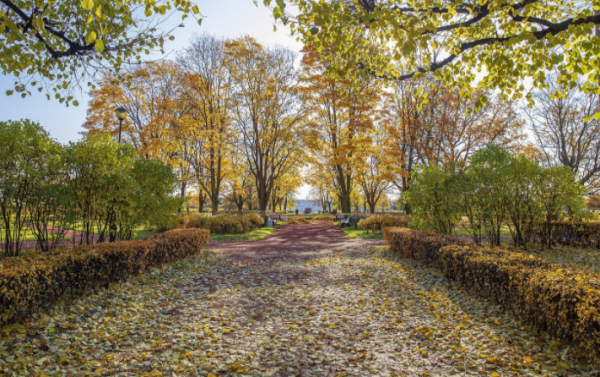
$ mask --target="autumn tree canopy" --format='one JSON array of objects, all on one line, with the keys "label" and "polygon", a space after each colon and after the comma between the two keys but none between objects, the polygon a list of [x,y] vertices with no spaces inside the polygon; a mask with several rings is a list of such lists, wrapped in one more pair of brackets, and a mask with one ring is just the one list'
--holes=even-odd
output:
[{"label": "autumn tree canopy", "polygon": [[328,68],[330,72],[342,76],[352,73],[358,67],[365,74],[397,80],[418,79],[428,72],[434,72],[437,79],[467,94],[475,82],[483,90],[499,89],[507,97],[520,98],[526,90],[522,79],[533,78],[533,86],[543,87],[547,70],[558,70],[560,82],[573,87],[581,77],[584,91],[598,93],[600,39],[594,34],[594,26],[600,23],[600,15],[595,14],[598,4],[565,0],[555,0],[544,2],[537,0],[478,0],[467,2],[460,0],[439,1],[425,0],[277,0],[263,0],[273,8],[274,17],[289,27],[307,45],[313,45],[318,52],[333,46],[334,50],[341,58]]},{"label": "autumn tree canopy", "polygon": [[0,72],[15,77],[14,90],[8,90],[6,94],[20,93],[24,98],[34,89],[46,93],[48,98],[56,98],[62,103],[78,105],[72,93],[73,89],[85,83],[91,85],[90,79],[100,69],[107,69],[117,74],[126,63],[142,63],[142,57],[157,49],[162,50],[166,39],[172,39],[171,31],[161,29],[162,24],[169,15],[175,12],[181,13],[183,18],[200,15],[199,8],[190,0],[133,0],[129,1],[97,0],[68,0],[54,1],[0,0]]}]

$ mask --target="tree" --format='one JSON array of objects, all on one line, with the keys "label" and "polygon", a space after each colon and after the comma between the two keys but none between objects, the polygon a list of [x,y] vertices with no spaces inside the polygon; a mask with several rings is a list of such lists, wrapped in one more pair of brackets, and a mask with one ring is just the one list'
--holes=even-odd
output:
[{"label": "tree", "polygon": [[[198,15],[200,10],[192,1],[182,0],[175,1],[167,0],[133,0],[128,2],[108,0],[68,0],[54,1],[0,0],[0,67],[3,74],[13,75],[16,79],[14,91],[25,97],[33,87],[46,92],[48,98],[54,97],[61,102],[79,104],[73,99],[72,90],[81,85],[84,78],[92,78],[99,69],[107,68],[117,75],[122,66],[134,62],[141,62],[142,53],[148,54],[155,49],[162,50],[166,38],[172,39],[171,31],[161,31],[162,18],[168,18],[168,13],[180,12],[185,19],[189,14]],[[13,90],[8,90],[7,94],[12,94]]]},{"label": "tree", "polygon": [[194,172],[200,190],[206,192],[210,198],[213,214],[218,213],[218,204],[223,182],[228,172],[229,145],[227,141],[231,136],[231,122],[229,110],[230,102],[230,75],[224,63],[225,55],[225,41],[205,34],[194,38],[191,44],[178,59],[178,64],[183,73],[183,89],[181,93],[182,105],[185,109],[184,122],[185,131],[182,137],[189,143],[191,150],[189,162]]},{"label": "tree", "polygon": [[287,211],[288,200],[290,201],[294,200],[295,194],[302,184],[302,177],[298,168],[295,168],[278,178],[271,194],[271,207],[273,211],[276,211],[276,207],[279,206],[281,211],[284,206]]},{"label": "tree", "polygon": [[302,162],[302,150],[299,146],[304,138],[300,127],[303,113],[296,81],[296,71],[294,67],[295,54],[290,50],[282,47],[264,48],[249,36],[226,43],[225,63],[231,77],[232,91],[232,117],[236,130],[242,137],[243,151],[256,184],[256,194],[260,211],[266,211],[272,193],[276,185],[277,180]]},{"label": "tree", "polygon": [[453,233],[454,225],[461,219],[461,214],[457,192],[458,186],[456,180],[453,179],[453,171],[447,168],[435,165],[430,167],[423,167],[414,172],[411,188],[403,193],[403,199],[405,203],[409,203],[414,212],[412,223],[418,228],[434,231],[438,233],[450,235]]},{"label": "tree", "polygon": [[[19,256],[27,223],[35,220],[36,230],[40,234],[48,235],[42,227],[57,210],[56,202],[49,202],[44,199],[61,201],[61,196],[51,197],[41,195],[43,191],[50,190],[52,185],[58,177],[59,162],[62,150],[59,144],[50,138],[46,131],[37,123],[25,119],[20,121],[0,122],[0,214],[2,218],[1,230],[3,234],[4,256]],[[53,194],[60,194],[56,190]]]},{"label": "tree", "polygon": [[126,81],[110,75],[105,75],[96,89],[92,90],[86,121],[83,126],[88,131],[83,135],[95,135],[108,132],[116,138],[119,131],[119,123],[115,121],[114,110],[117,106],[123,106],[128,110],[129,116],[123,123],[122,136],[123,142],[133,146],[142,158],[159,160],[164,164],[174,169],[179,177],[181,197],[185,198],[188,185],[193,178],[191,160],[194,152],[187,126],[183,119],[186,115],[182,98],[184,76],[178,65],[168,60],[157,63],[147,63],[127,73],[130,78]]},{"label": "tree", "polygon": [[[418,78],[427,72],[434,72],[436,77],[448,85],[454,85],[462,90],[462,96],[468,96],[473,83],[478,82],[479,89],[500,89],[504,95],[518,99],[526,89],[521,79],[533,77],[533,86],[543,86],[546,72],[556,68],[560,73],[560,81],[576,87],[579,76],[585,80],[582,84],[585,93],[598,93],[598,38],[594,34],[594,26],[600,23],[600,15],[596,15],[592,3],[575,3],[559,0],[544,3],[538,0],[508,1],[501,0],[468,2],[458,1],[437,2],[426,0],[358,0],[349,2],[344,0],[290,0],[277,2],[273,15],[285,24],[290,24],[293,32],[301,37],[305,45],[313,45],[320,51],[335,45],[335,52],[343,58],[328,69],[341,76],[353,73],[356,67],[363,68],[361,73],[398,80]],[[285,3],[293,4],[298,11],[296,17],[286,12]],[[265,0],[265,4],[270,5],[273,1]]]},{"label": "tree", "polygon": [[369,142],[368,132],[373,128],[374,115],[381,100],[379,83],[375,80],[370,79],[353,82],[345,79],[331,78],[325,75],[326,68],[337,58],[327,52],[319,53],[311,47],[305,47],[303,51],[301,84],[303,84],[303,98],[308,108],[308,117],[306,122],[309,129],[307,144],[313,153],[317,153],[326,159],[335,172],[337,183],[339,199],[342,212],[351,212],[351,193],[355,184],[356,164]]},{"label": "tree", "polygon": [[[386,150],[385,154],[390,157],[388,167],[389,179],[400,192],[410,189],[412,172],[422,163],[429,166],[439,164],[448,167],[457,163],[466,163],[471,156],[479,150],[493,144],[518,152],[522,147],[524,136],[522,132],[523,122],[518,115],[515,102],[507,101],[482,91],[476,91],[473,99],[463,98],[458,90],[443,86],[442,83],[428,75],[420,80],[411,79],[401,82],[396,87],[394,100],[386,106],[384,127]],[[491,97],[479,111],[475,111],[478,99],[484,96]],[[425,99],[418,94],[429,89],[429,96]],[[411,210],[408,204],[407,213]]]},{"label": "tree", "polygon": [[371,133],[371,143],[367,148],[358,164],[357,182],[362,190],[365,200],[371,214],[375,213],[377,205],[383,198],[389,204],[385,196],[385,192],[390,186],[388,171],[389,159],[386,153],[384,144],[386,135],[381,124],[376,125]]},{"label": "tree", "polygon": [[323,212],[330,211],[336,194],[336,190],[334,182],[335,180],[335,175],[324,166],[315,161],[311,166],[310,173],[307,178],[307,183],[311,185],[310,193],[310,197],[318,203],[323,208]]},{"label": "tree", "polygon": [[593,193],[597,192],[600,188],[600,121],[593,116],[598,110],[598,100],[596,96],[583,93],[576,88],[566,89],[558,83],[554,77],[550,77],[547,81],[547,87],[541,90],[536,91],[533,95],[536,105],[526,111],[539,149],[542,153],[542,160],[547,164],[553,166],[564,166],[570,169],[574,174],[575,179]]},{"label": "tree", "polygon": [[168,61],[157,63],[147,63],[127,73],[131,77],[127,82],[110,75],[105,75],[96,88],[90,92],[90,99],[86,120],[82,128],[87,130],[86,134],[96,134],[108,132],[114,137],[118,137],[119,125],[115,118],[114,111],[118,106],[124,106],[128,112],[128,118],[123,122],[122,133],[122,141],[134,147],[143,158],[160,160],[166,163],[174,156],[174,151],[169,146],[173,137],[172,128],[173,124],[181,113],[179,99],[181,91],[181,73],[177,65]]}]

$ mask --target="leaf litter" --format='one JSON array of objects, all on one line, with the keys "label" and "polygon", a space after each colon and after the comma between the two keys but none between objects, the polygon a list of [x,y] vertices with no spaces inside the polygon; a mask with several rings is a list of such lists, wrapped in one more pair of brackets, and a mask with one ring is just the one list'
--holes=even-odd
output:
[{"label": "leaf litter", "polygon": [[597,366],[577,357],[577,351],[520,323],[485,300],[471,295],[458,285],[445,279],[437,270],[422,268],[410,261],[389,255],[387,247],[359,247],[353,249],[312,251],[299,257],[293,253],[282,253],[280,258],[238,258],[208,251],[187,260],[157,269],[83,298],[69,301],[24,323],[3,328],[0,333],[0,373],[4,375],[58,376],[367,376],[597,376]]}]

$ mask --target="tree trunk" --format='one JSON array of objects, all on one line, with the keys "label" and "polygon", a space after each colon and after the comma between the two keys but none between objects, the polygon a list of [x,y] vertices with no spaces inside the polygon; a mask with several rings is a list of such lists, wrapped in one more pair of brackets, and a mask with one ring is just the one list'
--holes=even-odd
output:
[{"label": "tree trunk", "polygon": [[211,211],[213,215],[216,215],[218,213],[219,207],[219,199],[218,197],[214,199],[212,197],[211,200]]},{"label": "tree trunk", "polygon": [[206,197],[205,194],[201,193],[199,193],[198,206],[199,204],[198,211],[200,213],[202,213],[204,210],[204,206],[206,201]]}]

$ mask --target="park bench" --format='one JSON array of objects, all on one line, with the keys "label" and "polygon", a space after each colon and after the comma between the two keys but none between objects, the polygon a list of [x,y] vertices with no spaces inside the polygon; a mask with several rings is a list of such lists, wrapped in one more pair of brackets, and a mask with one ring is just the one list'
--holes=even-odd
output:
[{"label": "park bench", "polygon": [[273,226],[277,225],[278,220],[279,221],[282,221],[281,216],[282,215],[276,214],[272,214],[270,215],[269,215],[273,223]]}]

